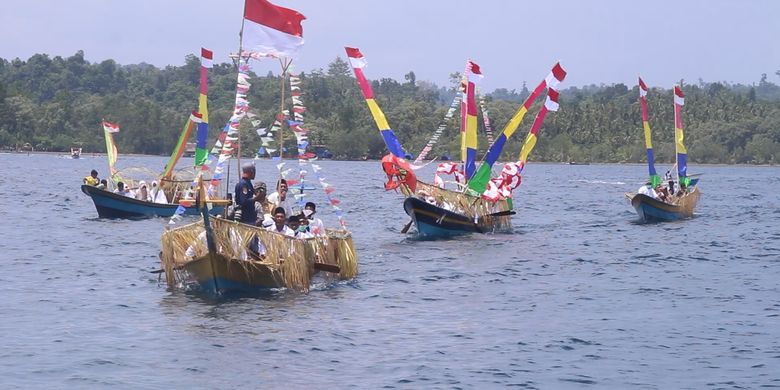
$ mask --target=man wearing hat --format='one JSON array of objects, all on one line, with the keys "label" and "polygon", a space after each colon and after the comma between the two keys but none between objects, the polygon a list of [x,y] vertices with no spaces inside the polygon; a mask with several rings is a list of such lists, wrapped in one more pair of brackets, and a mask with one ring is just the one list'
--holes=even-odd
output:
[{"label": "man wearing hat", "polygon": [[266,197],[267,193],[267,187],[265,183],[261,181],[254,184],[254,189],[256,196],[256,200],[255,207],[257,214],[258,219],[256,223],[257,226],[261,226],[264,220],[270,220],[272,224],[273,217],[271,214],[272,209]]},{"label": "man wearing hat", "polygon": [[242,165],[242,172],[241,179],[236,185],[234,198],[236,205],[241,211],[241,215],[240,222],[248,224],[255,225],[257,218],[257,213],[255,209],[255,201],[259,199],[260,194],[255,194],[254,188],[252,184],[251,180],[255,178],[255,173],[256,173],[254,164],[250,162]]}]

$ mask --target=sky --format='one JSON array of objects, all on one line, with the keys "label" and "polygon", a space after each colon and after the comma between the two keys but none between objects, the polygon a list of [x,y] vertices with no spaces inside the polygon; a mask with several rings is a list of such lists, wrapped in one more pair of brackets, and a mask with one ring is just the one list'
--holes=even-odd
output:
[{"label": "sky", "polygon": [[[524,81],[534,85],[543,78],[557,60],[569,71],[565,86],[623,83],[633,87],[639,74],[651,86],[668,88],[681,79],[693,84],[699,80],[749,84],[756,83],[765,72],[771,82],[780,83],[776,71],[780,70],[780,0],[642,0],[574,0],[540,1],[510,0],[273,0],[275,4],[298,10],[308,18],[303,23],[305,44],[295,62],[295,71],[325,69],[337,56],[346,59],[343,46],[359,47],[370,64],[365,71],[368,79],[391,78],[401,81],[412,70],[418,79],[448,86],[449,74],[462,71],[467,58],[479,64],[485,76],[481,84],[486,91],[503,88],[520,90]],[[3,0],[0,9],[0,59],[28,58],[36,53],[67,57],[82,49],[88,61],[97,63],[110,58],[123,65],[145,62],[159,67],[183,65],[186,54],[198,54],[201,46],[214,50],[215,62],[228,62],[228,53],[237,52],[243,0]],[[258,74],[279,70],[278,61],[264,60],[252,66]]]}]

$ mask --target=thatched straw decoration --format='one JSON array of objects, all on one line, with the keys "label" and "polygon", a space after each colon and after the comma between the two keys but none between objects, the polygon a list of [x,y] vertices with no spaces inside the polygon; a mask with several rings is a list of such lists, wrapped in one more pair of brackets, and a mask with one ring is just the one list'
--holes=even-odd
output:
[{"label": "thatched straw decoration", "polygon": [[[248,276],[252,268],[263,267],[269,270],[284,282],[282,286],[301,291],[308,291],[311,278],[314,273],[314,261],[341,266],[341,279],[354,277],[357,273],[357,259],[350,233],[343,231],[329,230],[327,237],[318,237],[302,240],[286,236],[260,228],[216,218],[211,220],[218,252],[225,257],[240,264]],[[176,271],[189,261],[185,254],[191,245],[197,258],[207,255],[207,249],[202,220],[166,231],[161,238],[162,249],[161,262],[166,274],[166,281],[170,287],[188,282],[186,273]],[[247,249],[256,237],[264,244],[266,251],[266,258],[258,260]]]}]

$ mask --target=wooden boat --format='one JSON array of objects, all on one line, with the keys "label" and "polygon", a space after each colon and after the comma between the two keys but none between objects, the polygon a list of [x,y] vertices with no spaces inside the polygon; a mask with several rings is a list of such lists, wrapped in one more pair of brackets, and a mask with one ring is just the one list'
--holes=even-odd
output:
[{"label": "wooden boat", "polygon": [[[536,142],[536,135],[548,111],[556,111],[558,94],[555,90],[567,74],[559,64],[555,65],[551,73],[538,85],[488,149],[481,164],[476,162],[477,127],[476,83],[482,76],[479,66],[471,60],[467,61],[462,84],[462,99],[455,98],[445,117],[445,121],[452,116],[455,109],[460,105],[461,116],[461,158],[463,162],[462,172],[453,164],[447,164],[451,174],[458,172],[467,181],[456,190],[448,190],[442,187],[446,184],[437,177],[436,186],[419,181],[414,174],[415,167],[407,161],[408,154],[402,147],[374,98],[372,88],[362,72],[366,62],[358,48],[346,48],[348,58],[369,109],[390,153],[382,159],[382,165],[388,180],[385,186],[387,190],[399,188],[405,197],[404,209],[413,221],[400,231],[406,233],[411,224],[415,225],[419,234],[430,237],[444,237],[476,232],[481,233],[511,231],[512,199],[512,190],[520,184],[520,172],[525,165],[525,161]],[[524,145],[518,163],[507,163],[499,177],[492,178],[492,166],[498,159],[508,139],[516,130],[535,99],[548,87],[547,100],[537,116]],[[429,152],[447,124],[439,126],[434,135],[418,156],[420,160]],[[486,114],[483,110],[483,121],[489,139],[493,137]]]},{"label": "wooden boat", "polygon": [[643,222],[655,222],[674,221],[693,217],[694,211],[700,197],[700,190],[695,186],[691,191],[676,199],[670,203],[664,202],[660,200],[643,194],[627,193],[627,197]]},{"label": "wooden boat", "polygon": [[454,212],[414,197],[407,197],[404,202],[404,208],[406,212],[412,219],[420,235],[427,237],[449,237],[463,234],[474,233],[499,232],[511,232],[511,216],[516,213],[511,210],[507,210],[479,217],[476,221],[461,213]]},{"label": "wooden boat", "polygon": [[[652,141],[652,133],[650,128],[646,97],[648,89],[643,80],[639,77],[639,97],[646,148],[649,177],[648,184],[654,188],[669,183],[668,192],[682,194],[673,196],[670,201],[666,202],[644,194],[627,193],[626,196],[643,222],[655,222],[674,221],[693,217],[695,209],[701,196],[701,192],[698,187],[699,178],[694,175],[687,175],[687,150],[683,144],[684,137],[681,113],[684,102],[684,96],[679,86],[674,86],[674,117],[677,178],[665,184],[656,171]],[[678,189],[675,192],[675,182]]]},{"label": "wooden boat", "polygon": [[[172,288],[182,287],[199,291],[214,296],[261,293],[270,289],[288,288],[298,291],[308,291],[313,277],[319,274],[327,281],[353,278],[357,273],[357,259],[351,234],[341,230],[328,230],[326,235],[319,237],[300,239],[283,235],[260,228],[218,218],[209,218],[207,213],[202,220],[166,231],[162,237],[161,265],[166,277],[166,282]],[[257,256],[254,248],[258,242],[263,244],[265,256]],[[197,254],[191,258],[186,257],[188,249]]]},{"label": "wooden boat", "polygon": [[[92,199],[100,218],[113,218],[138,219],[156,217],[170,217],[174,215],[179,205],[177,204],[166,204],[144,201],[108,191],[95,186],[86,185],[82,185],[81,190]],[[224,210],[224,206],[218,205],[214,205],[210,211],[212,215],[221,214]],[[183,215],[197,215],[200,213],[194,208],[186,208]]]}]

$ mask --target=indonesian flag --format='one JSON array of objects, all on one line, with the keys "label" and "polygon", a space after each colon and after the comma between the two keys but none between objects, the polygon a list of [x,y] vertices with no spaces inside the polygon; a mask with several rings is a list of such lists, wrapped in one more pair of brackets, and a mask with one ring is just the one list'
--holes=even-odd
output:
[{"label": "indonesian flag", "polygon": [[648,89],[648,88],[640,76],[639,78],[639,89],[640,97],[644,97],[647,95]]},{"label": "indonesian flag", "polygon": [[559,94],[555,89],[550,88],[548,91],[545,103],[544,104],[545,108],[549,111],[555,112],[558,111],[559,106],[558,102]]},{"label": "indonesian flag", "polygon": [[361,69],[367,66],[367,62],[362,54],[358,48],[345,47],[350,63],[353,68],[359,68]]},{"label": "indonesian flag", "polygon": [[674,103],[678,105],[683,106],[684,104],[684,96],[679,86],[674,86]]},{"label": "indonesian flag", "polygon": [[245,4],[243,37],[244,51],[258,52],[275,57],[294,57],[298,50],[303,44],[301,21],[307,18],[295,10],[277,6],[266,0],[246,0]]},{"label": "indonesian flag", "polygon": [[106,121],[102,121],[102,125],[105,131],[109,133],[116,133],[120,131],[119,125]]},{"label": "indonesian flag", "polygon": [[213,52],[207,49],[203,48],[201,50],[201,65],[205,68],[212,68],[213,64]]},{"label": "indonesian flag", "polygon": [[467,77],[470,82],[475,83],[480,81],[484,77],[479,66],[471,60],[468,60],[466,65]]},{"label": "indonesian flag", "polygon": [[567,73],[560,64],[561,63],[556,63],[552,70],[545,79],[546,84],[547,88],[558,89],[559,84],[563,82],[565,78]]}]

